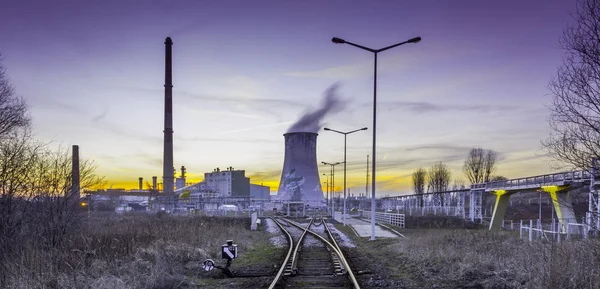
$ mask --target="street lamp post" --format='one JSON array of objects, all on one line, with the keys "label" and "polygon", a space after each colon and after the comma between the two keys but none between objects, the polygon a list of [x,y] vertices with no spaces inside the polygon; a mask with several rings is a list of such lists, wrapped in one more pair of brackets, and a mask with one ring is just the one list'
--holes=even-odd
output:
[{"label": "street lamp post", "polygon": [[375,240],[375,213],[376,201],[375,197],[376,175],[376,108],[377,76],[377,56],[379,52],[382,52],[401,45],[408,43],[417,43],[421,41],[421,37],[416,37],[403,42],[392,45],[379,49],[374,49],[370,48],[350,42],[340,38],[334,37],[330,40],[334,43],[339,44],[346,44],[374,53],[374,75],[373,104],[373,136],[372,159],[372,176],[371,211],[371,236],[370,240],[373,241]]},{"label": "street lamp post", "polygon": [[335,184],[334,180],[335,170],[335,166],[340,164],[343,162],[329,163],[322,161],[322,164],[331,166],[331,180],[330,184],[331,198],[331,210],[333,219],[335,217],[334,212],[334,196],[335,188],[334,184]]},{"label": "street lamp post", "polygon": [[347,193],[346,182],[346,157],[347,139],[347,135],[350,134],[360,131],[366,130],[369,128],[365,127],[363,128],[347,132],[343,132],[336,130],[328,128],[324,128],[325,131],[330,131],[338,133],[344,135],[344,188],[344,193],[343,212],[343,225],[346,226],[346,197]]}]

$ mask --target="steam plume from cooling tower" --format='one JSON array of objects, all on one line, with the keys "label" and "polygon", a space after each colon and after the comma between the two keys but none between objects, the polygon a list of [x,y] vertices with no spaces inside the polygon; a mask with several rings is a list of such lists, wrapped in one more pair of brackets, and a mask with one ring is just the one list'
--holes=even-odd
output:
[{"label": "steam plume from cooling tower", "polygon": [[320,104],[316,109],[307,111],[288,129],[287,133],[298,132],[305,132],[318,133],[322,126],[321,122],[327,114],[339,112],[345,108],[345,103],[338,97],[337,90],[340,83],[335,83],[328,88],[324,93],[324,97]]}]

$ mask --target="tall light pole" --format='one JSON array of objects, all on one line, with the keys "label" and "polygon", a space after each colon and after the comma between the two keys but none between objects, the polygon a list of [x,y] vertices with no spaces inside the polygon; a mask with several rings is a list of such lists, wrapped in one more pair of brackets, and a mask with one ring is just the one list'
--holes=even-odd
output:
[{"label": "tall light pole", "polygon": [[322,164],[331,166],[331,177],[330,188],[331,194],[331,205],[332,209],[331,210],[332,214],[332,218],[334,218],[335,217],[334,212],[334,194],[335,190],[334,181],[335,169],[333,168],[337,165],[341,164],[343,162],[329,163],[322,161]]},{"label": "tall light pole", "polygon": [[417,43],[421,41],[421,37],[416,37],[403,42],[392,45],[379,49],[374,49],[370,48],[350,42],[340,38],[334,37],[330,40],[336,44],[348,44],[355,47],[374,53],[374,75],[373,104],[373,136],[372,159],[372,184],[371,217],[371,236],[370,240],[373,241],[375,240],[375,213],[376,201],[375,197],[376,189],[375,191],[376,181],[376,103],[377,81],[377,57],[378,53],[382,52],[401,45],[408,43]]},{"label": "tall light pole", "polygon": [[350,134],[360,131],[366,130],[368,129],[367,127],[363,127],[363,128],[347,132],[343,132],[336,130],[328,128],[324,128],[325,131],[330,131],[338,133],[344,135],[344,188],[344,193],[343,212],[343,225],[346,226],[346,197],[347,193],[346,182],[346,157],[347,139],[347,135]]}]

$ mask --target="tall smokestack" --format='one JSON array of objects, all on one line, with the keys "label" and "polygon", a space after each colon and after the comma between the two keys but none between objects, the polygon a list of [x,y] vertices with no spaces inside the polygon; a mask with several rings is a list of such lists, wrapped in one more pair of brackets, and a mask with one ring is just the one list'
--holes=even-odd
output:
[{"label": "tall smokestack", "polygon": [[78,145],[73,145],[72,148],[72,188],[71,186],[72,199],[76,201],[79,201],[80,197],[80,180],[79,157],[79,149]]},{"label": "tall smokestack", "polygon": [[157,176],[153,176],[152,179],[152,189],[155,190],[157,189]]},{"label": "tall smokestack", "polygon": [[170,37],[167,37],[165,41],[165,82],[164,86],[165,90],[165,103],[164,144],[163,167],[163,192],[167,194],[173,193],[174,189],[173,154],[173,136],[172,113],[172,45],[173,43]]},{"label": "tall smokestack", "polygon": [[277,195],[280,200],[289,201],[305,201],[312,206],[324,206],[325,199],[323,194],[319,176],[316,155],[316,142],[318,134],[309,132],[284,133],[285,143],[285,151],[284,162],[281,179]]},{"label": "tall smokestack", "polygon": [[139,177],[139,190],[142,190],[143,188],[143,177]]}]

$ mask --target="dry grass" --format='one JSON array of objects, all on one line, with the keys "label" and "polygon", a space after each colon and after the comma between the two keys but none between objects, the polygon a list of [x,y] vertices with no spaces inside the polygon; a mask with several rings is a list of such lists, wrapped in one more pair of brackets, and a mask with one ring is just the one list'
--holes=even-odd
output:
[{"label": "dry grass", "polygon": [[380,240],[373,242],[361,240],[359,249],[363,249],[372,258],[383,267],[386,274],[385,283],[377,286],[392,288],[600,288],[600,240],[571,240],[560,243],[534,242],[519,239],[513,235],[506,233],[493,233],[486,230],[444,229],[420,229],[418,230],[403,230],[408,239]]},{"label": "dry grass", "polygon": [[10,288],[180,288],[193,287],[201,277],[216,276],[218,272],[213,271],[208,275],[200,270],[203,261],[209,257],[221,263],[220,247],[228,239],[233,239],[238,245],[241,258],[244,253],[262,247],[267,241],[265,234],[250,231],[250,218],[183,217],[155,216],[143,215],[123,216],[93,216],[89,219],[85,218],[77,232],[68,234],[66,241],[58,248],[47,250],[40,246],[40,240],[31,240],[13,252],[5,287]]}]

